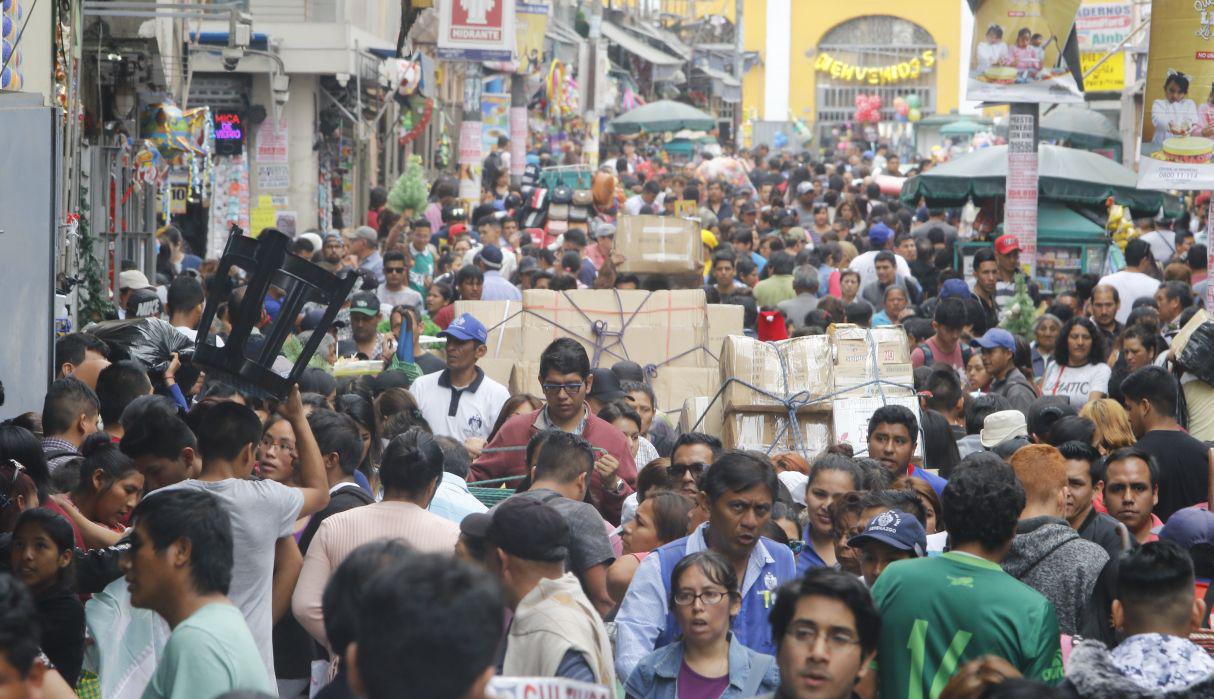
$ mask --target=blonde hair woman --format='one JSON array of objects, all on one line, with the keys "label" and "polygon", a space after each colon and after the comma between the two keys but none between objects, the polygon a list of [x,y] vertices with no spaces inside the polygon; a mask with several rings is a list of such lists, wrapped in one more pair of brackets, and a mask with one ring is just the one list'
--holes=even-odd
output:
[{"label": "blonde hair woman", "polygon": [[1086,403],[1080,411],[1080,416],[1090,419],[1095,425],[1094,446],[1104,455],[1123,447],[1132,446],[1136,441],[1125,409],[1115,399],[1103,398]]}]

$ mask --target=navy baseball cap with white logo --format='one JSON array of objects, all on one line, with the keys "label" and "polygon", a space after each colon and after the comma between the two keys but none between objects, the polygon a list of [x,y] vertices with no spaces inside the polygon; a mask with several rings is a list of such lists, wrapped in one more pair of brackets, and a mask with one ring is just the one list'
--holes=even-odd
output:
[{"label": "navy baseball cap with white logo", "polygon": [[487,331],[484,325],[476,318],[470,314],[464,313],[455,319],[444,331],[439,333],[438,337],[447,337],[461,341],[473,340],[480,344],[487,344]]},{"label": "navy baseball cap with white logo", "polygon": [[871,519],[863,532],[851,538],[848,542],[848,546],[855,547],[871,541],[878,541],[899,550],[908,551],[918,558],[926,555],[926,536],[925,529],[916,518],[900,510],[890,509],[878,514]]}]

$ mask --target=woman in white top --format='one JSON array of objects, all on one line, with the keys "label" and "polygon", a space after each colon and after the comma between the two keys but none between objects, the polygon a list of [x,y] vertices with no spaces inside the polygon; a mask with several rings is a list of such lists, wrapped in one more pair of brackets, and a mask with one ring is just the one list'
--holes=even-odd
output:
[{"label": "woman in white top", "polygon": [[1042,395],[1065,395],[1073,407],[1080,409],[1089,401],[1106,397],[1111,370],[1103,360],[1107,355],[1102,334],[1092,321],[1083,317],[1074,317],[1062,326],[1055,347],[1053,360],[1046,368],[1041,384]]},{"label": "woman in white top", "polygon": [[985,34],[985,41],[978,44],[975,53],[975,65],[976,73],[980,74],[990,67],[997,65],[1007,65],[1009,61],[1009,48],[1003,41],[1003,28],[996,24],[990,24]]},{"label": "woman in white top", "polygon": [[1192,135],[1200,133],[1200,121],[1197,106],[1193,100],[1187,98],[1189,87],[1189,77],[1182,73],[1170,70],[1165,82],[1164,89],[1166,98],[1153,100],[1151,111],[1151,119],[1154,130],[1153,143],[1160,147],[1166,139],[1171,137]]}]

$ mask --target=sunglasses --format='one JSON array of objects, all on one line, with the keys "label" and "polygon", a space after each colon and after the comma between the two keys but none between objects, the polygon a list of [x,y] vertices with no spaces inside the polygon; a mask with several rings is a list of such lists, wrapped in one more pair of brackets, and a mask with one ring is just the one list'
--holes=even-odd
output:
[{"label": "sunglasses", "polygon": [[557,395],[562,389],[570,396],[576,395],[581,391],[585,384],[581,382],[573,382],[564,384],[556,383],[545,383],[541,384],[542,390],[546,393]]},{"label": "sunglasses", "polygon": [[387,274],[402,274],[406,272],[405,268],[401,267],[385,267],[383,271]]},{"label": "sunglasses", "polygon": [[681,477],[686,473],[690,471],[695,478],[698,478],[709,466],[702,462],[695,462],[690,464],[672,464],[668,470],[671,475],[677,477]]},{"label": "sunglasses", "polygon": [[798,555],[805,549],[805,540],[796,539],[788,541],[787,545],[794,555]]}]

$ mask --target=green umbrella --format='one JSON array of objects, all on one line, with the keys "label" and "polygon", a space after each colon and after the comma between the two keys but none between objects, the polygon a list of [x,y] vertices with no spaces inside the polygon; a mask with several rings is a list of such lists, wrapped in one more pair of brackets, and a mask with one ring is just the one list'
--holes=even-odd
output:
[{"label": "green umbrella", "polygon": [[985,131],[991,128],[970,120],[962,120],[950,123],[940,129],[939,133],[943,136],[968,136]]},{"label": "green umbrella", "polygon": [[1090,148],[1122,143],[1122,138],[1115,125],[1105,116],[1089,108],[1074,106],[1059,106],[1041,117],[1039,130],[1041,138],[1046,139],[1067,140],[1076,145]]},{"label": "green umbrella", "polygon": [[[1158,191],[1144,190],[1136,188],[1137,176],[1133,171],[1101,155],[1077,149],[1040,144],[1038,163],[1040,200],[1102,208],[1110,195],[1119,204],[1130,206],[1136,216],[1154,216],[1163,207],[1167,210],[1175,205],[1175,200]],[[980,149],[951,160],[905,182],[901,194],[901,201],[913,205],[924,197],[930,207],[961,207],[969,200],[1003,199],[1005,195],[1007,168],[1007,146],[995,146]]]},{"label": "green umbrella", "polygon": [[662,100],[638,107],[615,118],[607,126],[608,132],[616,134],[631,134],[643,132],[671,132],[687,129],[698,131],[707,131],[717,127],[717,122],[715,117],[687,104],[666,100]]}]

